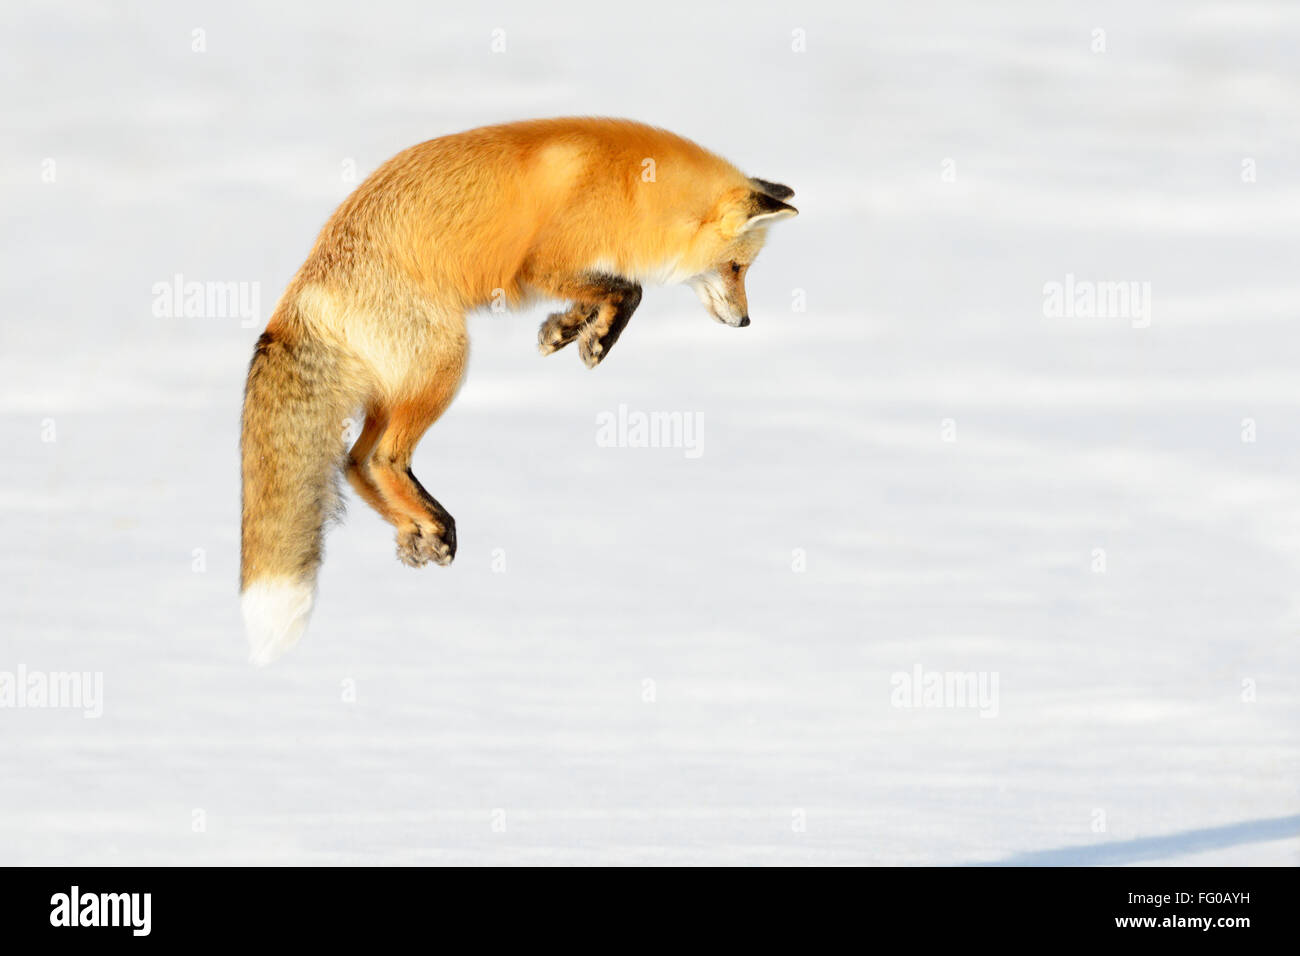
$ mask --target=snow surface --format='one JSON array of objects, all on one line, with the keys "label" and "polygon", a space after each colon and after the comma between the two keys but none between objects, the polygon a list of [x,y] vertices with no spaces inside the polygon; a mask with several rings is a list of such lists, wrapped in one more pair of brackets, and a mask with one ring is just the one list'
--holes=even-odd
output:
[{"label": "snow surface", "polygon": [[[645,6],[546,4],[6,4],[0,14],[2,236],[0,669],[103,672],[103,717],[68,709],[0,709],[0,863],[905,863],[1289,864],[1300,859],[1299,682],[1300,576],[1300,8],[1288,3],[674,3]],[[185,279],[260,283],[262,321],[350,181],[415,141],[492,121],[570,113],[626,115],[670,127],[797,191],[800,218],[777,225],[750,279],[751,328],[712,323],[687,289],[651,290],[606,364],[588,373],[571,349],[543,360],[533,341],[543,313],[474,317],[474,360],[461,397],[420,446],[414,471],[457,518],[461,550],[452,569],[402,567],[389,528],[353,497],[346,523],[332,532],[313,621],[301,645],[266,671],[249,666],[237,595],[237,420],[246,365],[259,330],[230,317],[158,318],[153,285]],[[1150,282],[1152,320],[1044,317],[1044,284],[1077,279]],[[997,674],[998,711],[893,707],[892,675],[916,669]],[[701,452],[598,445],[597,416],[619,409],[702,416]]]}]

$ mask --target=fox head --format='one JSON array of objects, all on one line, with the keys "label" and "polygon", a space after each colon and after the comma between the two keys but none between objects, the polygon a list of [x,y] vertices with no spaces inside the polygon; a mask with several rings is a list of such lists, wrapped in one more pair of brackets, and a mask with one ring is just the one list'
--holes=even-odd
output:
[{"label": "fox head", "polygon": [[734,187],[726,191],[709,219],[705,221],[696,237],[693,263],[700,268],[686,279],[710,314],[718,321],[733,327],[744,327],[750,325],[744,281],[747,271],[765,242],[767,229],[773,221],[797,215],[799,211],[784,201],[795,195],[791,187],[751,177],[746,186]]}]

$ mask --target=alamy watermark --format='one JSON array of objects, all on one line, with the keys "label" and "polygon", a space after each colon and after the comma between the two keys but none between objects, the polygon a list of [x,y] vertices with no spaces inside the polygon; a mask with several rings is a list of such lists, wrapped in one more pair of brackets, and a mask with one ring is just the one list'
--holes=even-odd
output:
[{"label": "alamy watermark", "polygon": [[1102,281],[1078,280],[1073,273],[1067,273],[1063,281],[1048,281],[1043,286],[1043,315],[1048,318],[1081,318],[1128,319],[1133,328],[1148,328],[1151,323],[1151,283],[1146,281]]},{"label": "alamy watermark", "polygon": [[932,708],[977,709],[981,718],[991,718],[999,715],[999,672],[926,671],[917,663],[910,672],[896,672],[891,675],[891,705],[896,708],[911,709]]},{"label": "alamy watermark", "polygon": [[682,449],[685,458],[696,459],[703,455],[703,414],[699,412],[667,411],[655,411],[649,412],[629,409],[626,404],[620,404],[616,411],[601,411],[596,416],[596,445],[603,448],[663,448]]},{"label": "alamy watermark", "polygon": [[254,328],[260,324],[260,283],[255,281],[206,281],[188,280],[178,272],[172,279],[155,282],[151,289],[153,297],[152,314],[159,318],[238,319],[242,328]]},{"label": "alamy watermark", "polygon": [[54,927],[114,927],[129,928],[135,937],[149,936],[151,931],[151,892],[114,893],[83,892],[78,885],[72,885],[68,893],[57,893],[50,897],[51,910],[48,923]]},{"label": "alamy watermark", "polygon": [[84,718],[97,719],[103,714],[103,672],[53,672],[30,670],[20,663],[15,671],[0,671],[0,709],[81,709]]}]

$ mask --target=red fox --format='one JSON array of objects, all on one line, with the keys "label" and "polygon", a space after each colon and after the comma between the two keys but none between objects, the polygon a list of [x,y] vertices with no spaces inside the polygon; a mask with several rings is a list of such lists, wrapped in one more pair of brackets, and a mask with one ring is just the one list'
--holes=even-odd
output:
[{"label": "red fox", "polygon": [[[713,318],[732,327],[749,325],[744,279],[773,221],[796,215],[790,187],[745,175],[725,160],[668,131],[621,119],[569,118],[510,123],[445,136],[411,147],[384,163],[337,208],[279,302],[255,350],[247,378],[242,421],[242,606],[254,664],[269,664],[301,638],[313,604],[325,522],[338,510],[338,474],[343,473],[358,495],[396,528],[397,556],[408,565],[450,564],[457,549],[456,522],[410,471],[413,449],[456,396],[468,361],[467,311],[496,304],[517,307],[540,297],[572,303],[540,325],[539,348],[546,355],[576,341],[582,362],[593,369],[608,355],[641,299],[641,282],[690,283]],[[344,444],[344,421],[361,410],[365,423],[350,451]]]}]

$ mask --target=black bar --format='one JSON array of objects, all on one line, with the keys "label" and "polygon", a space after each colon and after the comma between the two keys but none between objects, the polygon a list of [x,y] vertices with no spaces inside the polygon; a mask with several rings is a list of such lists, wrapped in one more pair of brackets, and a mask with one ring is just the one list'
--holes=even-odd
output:
[{"label": "black bar", "polygon": [[[411,868],[231,868],[13,868],[3,871],[0,920],[6,943],[81,943],[256,942],[265,938],[291,938],[296,946],[364,944],[420,933],[425,945],[451,945],[466,932],[476,948],[513,929],[535,934],[534,944],[591,938],[601,926],[608,948],[684,941],[691,925],[734,943],[750,936],[767,943],[805,939],[799,951],[820,952],[826,946],[812,939],[847,932],[846,942],[864,947],[896,937],[929,948],[936,944],[1102,940],[1178,946],[1204,939],[1219,947],[1286,939],[1294,935],[1295,871],[1263,868],[995,868],[831,870],[814,874],[730,870],[723,876],[690,872],[602,875],[594,883],[586,873],[550,874],[542,881],[524,870],[490,876]],[[69,921],[74,885],[80,905],[77,921],[117,917],[118,926],[52,925]],[[148,894],[147,936],[144,918],[144,894]]]}]

